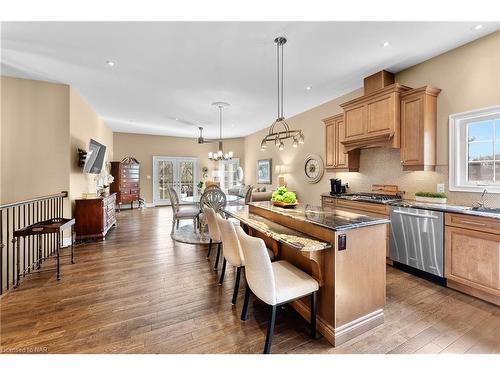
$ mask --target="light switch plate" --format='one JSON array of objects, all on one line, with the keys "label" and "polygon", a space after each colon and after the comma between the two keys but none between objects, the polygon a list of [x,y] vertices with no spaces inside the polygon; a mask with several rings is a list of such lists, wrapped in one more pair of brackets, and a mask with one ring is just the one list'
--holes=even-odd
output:
[{"label": "light switch plate", "polygon": [[445,191],[445,184],[437,184],[437,192],[440,193],[444,193]]}]

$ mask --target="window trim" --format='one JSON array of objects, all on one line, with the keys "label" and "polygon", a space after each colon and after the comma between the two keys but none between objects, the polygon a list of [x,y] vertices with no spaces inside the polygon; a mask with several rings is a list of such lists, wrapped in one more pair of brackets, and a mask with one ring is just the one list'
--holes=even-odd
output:
[{"label": "window trim", "polygon": [[463,180],[467,173],[465,158],[467,158],[467,138],[465,128],[465,124],[474,120],[480,121],[479,117],[496,116],[500,116],[500,105],[480,109],[449,115],[449,191],[474,192],[481,192],[485,189],[492,193],[500,193],[500,184],[491,184],[485,183],[469,184]]}]

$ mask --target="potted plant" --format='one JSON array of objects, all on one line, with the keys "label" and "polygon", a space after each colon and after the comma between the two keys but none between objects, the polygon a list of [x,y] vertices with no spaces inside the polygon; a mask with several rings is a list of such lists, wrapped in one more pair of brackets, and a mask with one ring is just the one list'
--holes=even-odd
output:
[{"label": "potted plant", "polygon": [[201,179],[197,184],[198,193],[199,195],[201,194],[204,183]]},{"label": "potted plant", "polygon": [[415,192],[415,197],[416,201],[431,203],[434,203],[443,204],[447,203],[447,195],[446,193],[426,192],[417,192],[416,194]]},{"label": "potted plant", "polygon": [[275,206],[286,207],[293,207],[297,205],[298,203],[295,193],[287,190],[285,186],[280,186],[277,190],[272,193],[271,201]]}]

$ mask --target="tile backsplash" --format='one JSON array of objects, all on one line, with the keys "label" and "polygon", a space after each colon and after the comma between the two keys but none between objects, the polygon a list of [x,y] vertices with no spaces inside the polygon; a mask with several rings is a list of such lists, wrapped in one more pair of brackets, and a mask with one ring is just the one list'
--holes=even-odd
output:
[{"label": "tile backsplash", "polygon": [[[371,184],[394,184],[399,186],[400,190],[405,192],[404,199],[414,199],[415,192],[422,191],[428,191],[435,192],[438,183],[445,184],[445,190],[448,195],[448,203],[453,204],[470,206],[479,200],[481,193],[448,192],[448,165],[438,165],[435,172],[423,171],[417,171],[411,172],[403,171],[400,162],[400,149],[373,148],[361,150],[361,155],[360,168],[359,172],[340,172],[336,173],[337,177],[341,178],[343,182],[349,182],[349,191],[354,192],[371,191]],[[486,205],[490,207],[500,207],[500,194],[487,194],[485,201]]]}]

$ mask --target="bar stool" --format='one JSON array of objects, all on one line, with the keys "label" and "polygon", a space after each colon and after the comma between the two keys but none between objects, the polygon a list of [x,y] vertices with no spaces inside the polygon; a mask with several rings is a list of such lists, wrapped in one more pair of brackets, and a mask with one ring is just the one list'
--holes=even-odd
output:
[{"label": "bar stool", "polygon": [[236,276],[232,300],[232,304],[235,305],[236,303],[239,287],[242,267],[244,267],[244,259],[240,244],[236,233],[235,226],[230,220],[225,219],[216,214],[216,218],[220,233],[220,237],[223,244],[223,265],[219,281],[219,285],[222,285],[224,278],[227,261],[230,266],[236,267]]},{"label": "bar stool", "polygon": [[221,242],[222,244],[221,237],[219,227],[217,221],[217,215],[214,209],[210,207],[206,206],[202,206],[203,213],[206,221],[208,225],[208,231],[210,240],[209,241],[209,247],[207,255],[208,259],[210,256],[212,245],[213,243],[217,244],[217,252],[216,259],[214,265],[214,270],[216,270],[218,266],[221,248]]},{"label": "bar stool", "polygon": [[263,354],[270,354],[275,323],[277,307],[307,295],[311,295],[310,318],[310,329],[311,337],[315,338],[316,330],[317,292],[319,288],[318,282],[310,276],[288,262],[284,261],[270,262],[265,244],[262,239],[248,236],[239,226],[236,231],[245,260],[245,271],[247,284],[245,292],[244,304],[240,320],[246,321],[247,317],[250,292],[267,304],[271,306],[271,312]]}]

